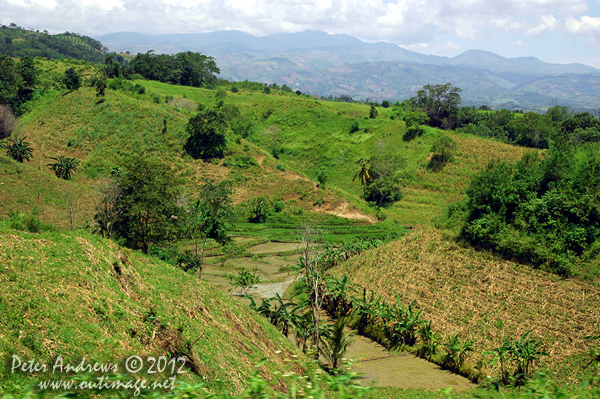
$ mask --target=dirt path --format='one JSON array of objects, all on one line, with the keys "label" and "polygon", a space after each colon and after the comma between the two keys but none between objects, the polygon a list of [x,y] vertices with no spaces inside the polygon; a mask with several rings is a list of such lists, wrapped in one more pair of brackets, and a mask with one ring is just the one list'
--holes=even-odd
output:
[{"label": "dirt path", "polygon": [[276,296],[278,293],[282,298],[287,288],[294,282],[294,276],[282,282],[272,283],[261,283],[257,284],[252,288],[248,290],[248,294],[254,297],[266,299]]},{"label": "dirt path", "polygon": [[372,216],[365,215],[356,210],[349,209],[350,205],[348,202],[344,202],[333,209],[317,209],[316,212],[323,212],[346,218],[351,219],[355,219],[368,221],[370,223],[376,223],[378,219]]},{"label": "dirt path", "polygon": [[438,389],[451,388],[459,390],[470,389],[477,387],[472,382],[461,376],[442,369],[436,365],[406,352],[391,354],[384,347],[368,338],[356,334],[346,353],[346,358],[353,358],[359,360],[353,365],[352,370],[361,374],[362,384],[383,387],[389,386],[407,389]]}]

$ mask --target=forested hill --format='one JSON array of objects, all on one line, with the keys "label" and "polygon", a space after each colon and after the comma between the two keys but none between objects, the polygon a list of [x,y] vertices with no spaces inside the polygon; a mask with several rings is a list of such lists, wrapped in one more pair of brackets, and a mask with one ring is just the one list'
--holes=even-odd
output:
[{"label": "forested hill", "polygon": [[5,54],[14,57],[44,57],[50,59],[55,59],[72,58],[82,60],[88,60],[96,63],[105,61],[105,48],[101,42],[90,37],[68,32],[52,35],[45,31],[42,32],[30,30],[20,27],[13,23],[10,26],[0,25],[0,54]]}]

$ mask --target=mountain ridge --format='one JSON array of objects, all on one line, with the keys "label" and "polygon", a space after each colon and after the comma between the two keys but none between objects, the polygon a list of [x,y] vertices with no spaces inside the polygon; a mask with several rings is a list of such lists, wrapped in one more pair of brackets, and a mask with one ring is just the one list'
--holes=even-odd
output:
[{"label": "mountain ridge", "polygon": [[[480,105],[485,104],[497,108],[506,107],[543,111],[558,100],[564,105],[580,108],[600,107],[600,95],[586,96],[583,101],[580,92],[590,92],[586,87],[565,81],[565,75],[600,75],[600,70],[583,64],[551,64],[534,57],[508,58],[485,50],[468,50],[452,58],[421,54],[387,42],[367,43],[346,34],[332,34],[311,29],[296,33],[282,33],[259,37],[237,30],[202,33],[147,35],[130,32],[119,32],[96,37],[112,50],[143,53],[152,50],[158,53],[174,53],[182,51],[198,51],[215,58],[223,79],[237,81],[247,80],[268,83],[287,84],[295,89],[313,94],[331,96],[348,95],[356,99],[403,100],[412,97],[423,85],[450,83],[463,89],[463,98],[466,104]],[[553,97],[553,91],[561,94]],[[540,86],[540,78],[545,83]]]}]

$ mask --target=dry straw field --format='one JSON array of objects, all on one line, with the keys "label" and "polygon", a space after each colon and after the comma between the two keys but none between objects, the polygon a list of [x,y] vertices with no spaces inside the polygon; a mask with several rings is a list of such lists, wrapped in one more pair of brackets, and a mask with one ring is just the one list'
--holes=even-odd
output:
[{"label": "dry straw field", "polygon": [[[588,344],[584,337],[598,332],[596,326],[600,317],[600,290],[589,282],[565,279],[508,261],[496,258],[489,254],[461,247],[441,231],[429,227],[419,226],[402,239],[357,257],[334,270],[334,274],[352,276],[354,281],[379,294],[388,302],[394,301],[397,293],[403,303],[416,302],[423,311],[423,318],[432,320],[434,329],[447,338],[456,333],[474,340],[474,351],[467,360],[474,366],[484,357],[481,352],[500,346],[503,338],[518,339],[527,331],[531,331],[531,336],[542,340],[549,356],[543,357],[540,366],[556,379],[566,382],[577,380],[586,371]],[[490,375],[494,370],[486,369]]]}]

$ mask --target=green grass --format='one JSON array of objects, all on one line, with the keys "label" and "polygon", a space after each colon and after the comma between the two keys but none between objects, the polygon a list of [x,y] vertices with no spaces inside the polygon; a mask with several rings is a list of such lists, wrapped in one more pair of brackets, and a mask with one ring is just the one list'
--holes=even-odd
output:
[{"label": "green grass", "polygon": [[[410,226],[427,221],[441,212],[449,203],[461,199],[470,177],[484,168],[491,159],[496,158],[515,160],[520,158],[524,149],[487,139],[425,127],[425,133],[409,142],[402,140],[406,129],[404,122],[398,118],[390,119],[391,115],[398,116],[399,110],[392,108],[379,108],[379,118],[368,119],[369,106],[356,103],[343,103],[323,101],[287,93],[268,95],[241,89],[239,93],[228,93],[224,103],[238,106],[243,114],[253,118],[257,124],[249,140],[268,152],[271,147],[270,129],[274,126],[278,128],[283,139],[284,152],[280,157],[280,161],[316,181],[318,169],[325,168],[329,174],[328,187],[334,187],[355,203],[361,203],[362,188],[358,182],[352,182],[352,178],[358,169],[356,162],[362,158],[369,158],[383,149],[390,152],[393,156],[405,159],[404,178],[404,198],[383,212],[405,225]],[[439,172],[429,172],[426,168],[432,144],[440,135],[450,135],[459,145],[454,162]],[[165,96],[186,97],[196,103],[215,104],[215,91],[177,87],[156,82],[142,81],[150,90]],[[360,130],[350,134],[350,125],[358,118]],[[363,211],[374,212],[363,205]]]},{"label": "green grass", "polygon": [[[185,353],[198,365],[197,373],[189,371],[181,378],[190,382],[208,381],[210,389],[218,388],[216,380],[224,380],[224,390],[238,392],[252,372],[254,364],[266,356],[272,361],[260,370],[271,380],[276,369],[283,372],[291,370],[284,360],[298,353],[294,346],[270,325],[267,320],[219,292],[209,285],[165,263],[139,253],[123,249],[111,242],[83,232],[66,234],[55,232],[36,234],[7,229],[4,222],[0,222],[0,314],[0,351],[2,359],[12,359],[13,354],[22,359],[36,359],[39,363],[53,364],[57,356],[61,355],[66,363],[78,364],[84,356],[91,362],[118,363],[124,372],[122,361],[129,356],[170,356]],[[0,394],[21,391],[33,375],[29,373],[11,373],[7,362],[0,363]]]}]

